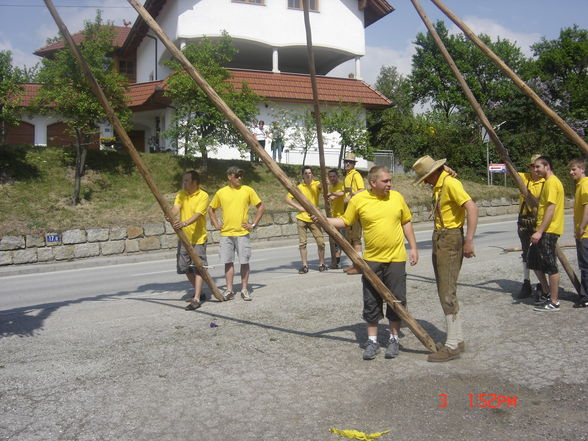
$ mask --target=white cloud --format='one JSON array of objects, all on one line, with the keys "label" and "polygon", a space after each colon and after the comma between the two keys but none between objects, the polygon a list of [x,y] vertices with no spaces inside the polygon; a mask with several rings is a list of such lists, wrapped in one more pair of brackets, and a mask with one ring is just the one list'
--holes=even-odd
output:
[{"label": "white cloud", "polygon": [[7,50],[11,52],[12,58],[12,65],[15,66],[24,67],[22,66],[32,67],[39,62],[40,62],[40,58],[34,55],[15,48],[14,47],[11,42],[2,35],[0,35],[0,51],[4,51]]},{"label": "white cloud", "polygon": [[[397,50],[383,47],[371,46],[366,47],[366,55],[362,57],[360,62],[361,76],[364,81],[373,85],[375,82],[382,66],[395,66],[401,74],[406,75],[410,74],[411,69],[412,57],[415,51],[414,46],[409,42],[403,50]],[[328,76],[334,76],[347,77],[349,73],[354,73],[355,69],[354,65],[354,61],[348,61],[329,72]]]},{"label": "white cloud", "polygon": [[[526,56],[532,56],[530,46],[540,40],[541,35],[537,33],[526,34],[512,31],[489,19],[482,18],[471,16],[473,17],[467,17],[463,20],[468,27],[478,35],[482,33],[490,36],[494,41],[499,37],[502,39],[506,39],[518,46]],[[449,32],[453,34],[461,33],[461,30],[454,24],[450,27]]]}]

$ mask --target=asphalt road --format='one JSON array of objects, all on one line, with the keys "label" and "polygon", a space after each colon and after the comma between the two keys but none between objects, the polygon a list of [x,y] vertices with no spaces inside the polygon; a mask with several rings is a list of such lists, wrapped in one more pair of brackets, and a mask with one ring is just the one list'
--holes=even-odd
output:
[{"label": "asphalt road", "polygon": [[[458,360],[441,364],[427,363],[425,349],[406,327],[402,329],[400,357],[388,361],[381,355],[369,363],[360,359],[366,330],[361,318],[360,276],[347,276],[341,270],[297,275],[299,260],[295,242],[257,244],[252,265],[253,301],[207,302],[196,313],[183,311],[189,284],[175,273],[173,257],[142,262],[86,261],[90,267],[30,266],[28,274],[0,276],[0,440],[337,440],[328,428],[355,429],[368,433],[391,430],[379,440],[577,440],[588,439],[586,415],[588,364],[588,340],[586,336],[586,310],[572,309],[573,287],[563,275],[560,313],[537,313],[528,302],[512,302],[520,285],[520,253],[503,253],[503,248],[518,246],[513,220],[480,224],[476,240],[477,258],[464,260],[458,293],[464,313],[467,352]],[[435,340],[444,339],[444,321],[436,294],[430,259],[430,230],[416,232],[421,256],[419,265],[408,269],[409,311]],[[222,287],[222,268],[212,248],[209,253],[212,275]],[[575,249],[564,250],[575,268]],[[311,264],[317,267],[315,248],[310,247]],[[481,394],[504,395],[503,403]],[[379,336],[383,345],[387,335],[382,323]],[[560,245],[573,242],[569,235],[560,239]]]}]

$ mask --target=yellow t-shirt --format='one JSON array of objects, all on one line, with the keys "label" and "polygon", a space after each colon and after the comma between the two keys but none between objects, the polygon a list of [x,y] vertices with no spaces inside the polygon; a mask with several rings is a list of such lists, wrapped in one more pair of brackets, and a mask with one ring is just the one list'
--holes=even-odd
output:
[{"label": "yellow t-shirt", "polygon": [[357,192],[358,190],[365,189],[365,186],[363,178],[359,172],[355,169],[351,169],[345,176],[344,181],[344,188],[345,196],[348,196],[349,194]]},{"label": "yellow t-shirt", "polygon": [[[332,217],[340,217],[344,212],[344,195],[336,198],[331,202]],[[344,191],[344,187],[343,183],[339,182],[333,186],[329,185],[328,188],[329,193],[342,192]]]},{"label": "yellow t-shirt", "polygon": [[209,199],[209,195],[204,191],[200,189],[192,194],[190,194],[184,190],[178,192],[174,202],[174,206],[180,206],[180,221],[185,221],[192,217],[196,212],[202,214],[195,222],[182,229],[192,244],[201,244],[205,243],[207,239],[206,222],[206,213]]},{"label": "yellow t-shirt", "polygon": [[[574,231],[578,230],[581,224],[583,217],[585,205],[588,204],[588,177],[584,177],[576,183],[576,187],[574,205]],[[588,225],[583,233],[582,238],[588,238]]]},{"label": "yellow t-shirt", "polygon": [[223,226],[220,233],[221,236],[243,236],[249,234],[249,231],[243,228],[242,224],[248,222],[248,211],[250,206],[257,206],[261,201],[257,194],[251,187],[244,185],[234,188],[228,185],[216,192],[210,204],[213,209],[222,208]]},{"label": "yellow t-shirt", "polygon": [[551,222],[545,232],[561,235],[564,233],[564,190],[561,182],[554,174],[546,180],[539,202],[536,227],[540,226],[543,220],[546,208],[550,204],[555,204],[555,212]]},{"label": "yellow t-shirt", "polygon": [[[438,203],[443,221],[443,226],[447,229],[462,228],[465,222],[466,214],[466,210],[462,204],[472,199],[464,189],[462,183],[457,179],[452,177],[445,171],[443,171],[434,187],[433,195],[436,204],[440,196],[441,198]],[[438,213],[434,212],[436,230],[443,228],[439,219]]]},{"label": "yellow t-shirt", "polygon": [[[310,185],[306,185],[304,182],[298,185],[297,187],[312,204],[317,207],[319,202],[319,197],[321,190],[320,181],[312,181]],[[305,222],[313,222],[308,212],[304,211],[297,214],[296,218]],[[288,192],[288,198],[294,199],[294,196]]]},{"label": "yellow t-shirt", "polygon": [[[538,199],[539,199],[545,181],[544,177],[534,182],[531,178],[531,174],[527,173],[519,172],[519,176],[522,178],[523,182],[528,189],[530,193]],[[524,199],[521,194],[519,197],[519,206],[522,207],[522,214],[525,215],[529,213],[527,205],[522,206]]]},{"label": "yellow t-shirt", "polygon": [[352,226],[358,218],[362,226],[365,244],[365,249],[363,256],[364,260],[379,262],[405,262],[407,257],[404,242],[404,232],[402,226],[412,219],[412,215],[402,195],[396,191],[391,191],[384,197],[378,197],[370,191],[365,191],[358,194],[351,199],[344,214],[341,218],[347,226]]}]

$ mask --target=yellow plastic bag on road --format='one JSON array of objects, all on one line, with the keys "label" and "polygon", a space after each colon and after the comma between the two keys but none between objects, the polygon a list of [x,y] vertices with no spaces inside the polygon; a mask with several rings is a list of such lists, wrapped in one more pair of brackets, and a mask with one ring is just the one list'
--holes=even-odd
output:
[{"label": "yellow plastic bag on road", "polygon": [[329,431],[336,434],[352,439],[366,441],[370,441],[375,440],[384,434],[391,432],[388,430],[381,432],[369,434],[355,430],[340,430],[332,427]]}]

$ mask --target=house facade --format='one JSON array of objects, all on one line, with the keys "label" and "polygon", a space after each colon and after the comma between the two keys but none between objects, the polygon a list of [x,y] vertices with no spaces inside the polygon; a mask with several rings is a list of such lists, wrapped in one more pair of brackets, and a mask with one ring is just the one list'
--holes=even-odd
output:
[{"label": "house facade", "polygon": [[[312,108],[312,93],[308,68],[305,27],[301,0],[146,0],[144,6],[179,49],[191,42],[197,42],[205,36],[210,39],[220,38],[224,30],[231,36],[238,53],[227,68],[231,71],[231,80],[237,88],[245,81],[262,99],[258,107],[257,119],[264,120],[267,127],[284,112],[303,114]],[[355,105],[361,108],[359,118],[365,120],[365,110],[389,107],[390,101],[361,80],[361,58],[365,52],[365,28],[394,10],[385,0],[310,0],[310,19],[321,110],[327,112],[341,105]],[[174,106],[165,95],[165,80],[171,71],[163,64],[171,55],[139,16],[132,27],[116,27],[115,51],[113,56],[117,69],[129,78],[129,104],[133,112],[133,129],[130,135],[137,149],[146,152],[172,150],[182,154],[182,145],[162,135],[173,121]],[[50,127],[60,124],[59,117],[47,118],[31,115],[22,119],[26,129],[21,131],[33,136],[32,143],[40,145],[55,145],[55,129],[49,134]],[[336,166],[339,149],[338,134],[325,134],[325,157],[327,166]],[[304,148],[287,137],[283,162],[302,163]],[[351,78],[337,78],[324,76],[333,68],[348,60],[355,60],[355,71]],[[244,157],[236,147],[218,146],[210,156],[227,159]],[[37,50],[36,55],[49,56],[64,45],[60,42]],[[307,152],[306,164],[318,165],[318,153],[314,144]],[[108,123],[100,123],[100,135],[106,138],[114,136]],[[27,85],[26,97],[32,97],[38,85]],[[268,140],[265,148],[270,151],[272,143]]]}]

